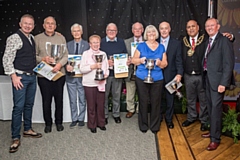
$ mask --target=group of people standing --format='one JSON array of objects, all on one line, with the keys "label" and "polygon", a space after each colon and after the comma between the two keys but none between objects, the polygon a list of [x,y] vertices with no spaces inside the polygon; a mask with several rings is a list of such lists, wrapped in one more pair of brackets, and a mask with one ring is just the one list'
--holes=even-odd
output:
[{"label": "group of people standing", "polygon": [[[36,87],[36,83],[38,83],[42,97],[43,116],[45,123],[44,133],[50,133],[52,130],[53,119],[51,110],[52,98],[54,98],[55,104],[55,115],[54,119],[57,131],[63,131],[63,89],[66,82],[70,103],[72,121],[70,128],[77,126],[81,127],[85,125],[84,121],[85,117],[85,111],[87,108],[87,126],[92,133],[96,133],[98,129],[105,131],[109,116],[108,97],[111,92],[113,101],[112,113],[115,123],[121,123],[120,112],[120,99],[123,79],[114,77],[114,62],[112,58],[113,54],[127,53],[130,58],[126,61],[129,68],[129,77],[125,78],[127,93],[126,99],[127,103],[127,111],[126,118],[130,118],[138,111],[138,122],[140,131],[146,133],[149,129],[156,134],[159,130],[164,115],[162,110],[161,103],[162,96],[166,95],[167,106],[165,116],[166,123],[168,128],[173,129],[174,125],[172,121],[174,109],[174,94],[169,93],[164,86],[174,79],[178,83],[184,78],[186,89],[188,108],[187,120],[183,122],[182,126],[186,127],[193,123],[198,117],[201,122],[201,130],[206,131],[206,123],[209,118],[210,122],[210,132],[201,136],[210,139],[210,143],[206,150],[215,150],[220,143],[221,129],[221,107],[225,90],[230,85],[232,72],[234,64],[234,56],[231,41],[233,40],[231,34],[224,34],[224,37],[219,31],[220,25],[216,19],[211,18],[206,21],[205,28],[208,35],[200,35],[199,30],[199,26],[195,20],[191,20],[187,22],[186,29],[188,35],[179,41],[169,36],[171,29],[169,22],[161,22],[159,25],[159,32],[154,25],[148,25],[145,29],[141,23],[137,22],[132,25],[132,29],[133,37],[125,40],[117,37],[118,30],[116,24],[110,22],[106,28],[106,37],[102,38],[96,34],[89,37],[89,43],[82,39],[83,29],[80,24],[74,24],[71,28],[71,32],[74,39],[67,43],[63,35],[55,31],[56,29],[56,22],[54,18],[50,16],[44,19],[43,27],[45,31],[33,37],[31,33],[34,28],[34,19],[31,15],[27,14],[22,16],[19,23],[20,29],[14,34],[8,37],[5,52],[3,58],[3,63],[5,74],[10,75],[12,80],[13,100],[14,104],[12,114],[12,143],[9,150],[10,153],[16,152],[20,144],[20,134],[22,115],[24,120],[24,137],[41,138],[42,134],[34,131],[31,126],[32,112],[35,97]],[[36,75],[32,70],[41,60],[53,67],[52,72],[56,73],[60,71],[65,75],[54,81],[49,80],[40,75]],[[65,45],[66,49],[62,53],[58,59],[54,59],[46,52],[46,43],[53,44]],[[81,64],[77,66],[81,74],[71,74],[75,68],[68,61],[68,55],[81,55]],[[145,83],[144,80],[148,74],[148,70],[145,65],[147,59],[154,59],[154,66],[150,73],[154,83]],[[96,69],[101,69],[105,77],[101,80],[95,80]],[[131,56],[131,42],[136,42],[138,45],[132,57]],[[200,104],[200,111],[199,115],[196,110],[196,103],[198,97]],[[135,107],[135,92],[137,92],[139,101],[139,106]],[[103,57],[101,62],[96,61],[95,55],[100,55]],[[132,72],[137,75],[134,82],[130,77]]]}]

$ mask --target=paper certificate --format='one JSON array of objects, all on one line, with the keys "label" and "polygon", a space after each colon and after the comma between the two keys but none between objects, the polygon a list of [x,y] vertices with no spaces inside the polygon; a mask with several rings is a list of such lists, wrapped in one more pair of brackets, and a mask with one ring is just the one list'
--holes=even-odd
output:
[{"label": "paper certificate", "polygon": [[166,83],[165,88],[170,92],[168,93],[172,94],[183,85],[182,84],[181,82],[177,83],[175,79],[175,78],[167,84]]},{"label": "paper certificate", "polygon": [[74,72],[76,73],[74,74],[83,74],[79,71],[81,70],[79,69],[81,61],[82,55],[68,55],[68,64],[72,65],[69,63],[74,62],[73,71]]},{"label": "paper certificate", "polygon": [[127,59],[128,61],[128,54],[123,53],[121,54],[115,54],[113,55],[114,61],[114,70],[115,74],[119,73],[123,73],[128,72]]},{"label": "paper certificate", "polygon": [[135,56],[134,55],[134,53],[139,43],[140,42],[131,42],[131,57]]},{"label": "paper certificate", "polygon": [[63,74],[60,72],[53,73],[52,71],[53,67],[42,61],[43,62],[41,62],[32,70],[35,72],[43,76],[49,80],[56,80],[62,76]]}]

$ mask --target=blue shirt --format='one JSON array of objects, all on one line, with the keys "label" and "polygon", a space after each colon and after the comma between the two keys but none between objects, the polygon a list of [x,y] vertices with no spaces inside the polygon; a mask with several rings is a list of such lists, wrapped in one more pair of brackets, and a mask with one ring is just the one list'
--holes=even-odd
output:
[{"label": "blue shirt", "polygon": [[[145,59],[152,59],[156,60],[158,57],[161,61],[163,57],[163,53],[165,52],[164,46],[159,44],[159,45],[156,50],[152,50],[147,46],[146,42],[143,42],[138,45],[137,49],[140,53],[140,58],[145,57],[147,58]],[[146,76],[147,78],[148,73],[148,69],[145,66],[145,64],[141,64],[137,66],[136,76],[141,79],[144,80]],[[151,77],[152,77],[154,81],[158,81],[163,79],[163,73],[161,68],[155,65],[155,66],[151,71]]]}]

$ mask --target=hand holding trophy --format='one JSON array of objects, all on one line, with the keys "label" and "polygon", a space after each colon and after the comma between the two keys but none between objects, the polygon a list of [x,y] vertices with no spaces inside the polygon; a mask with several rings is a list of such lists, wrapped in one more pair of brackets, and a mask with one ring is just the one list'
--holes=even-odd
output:
[{"label": "hand holding trophy", "polygon": [[109,69],[113,70],[114,59],[113,56],[109,56],[109,59],[111,62],[109,66]]},{"label": "hand holding trophy", "polygon": [[64,54],[66,47],[66,45],[64,44],[58,45],[60,44],[53,44],[50,42],[46,42],[46,46],[44,47],[46,47],[46,51],[47,55],[49,55],[52,59],[53,57],[53,63],[52,61],[51,65],[55,66],[58,59]]},{"label": "hand holding trophy", "polygon": [[154,83],[154,81],[152,77],[151,76],[151,70],[154,68],[155,64],[155,60],[153,59],[147,59],[145,63],[145,67],[148,69],[148,74],[146,78],[145,76],[144,82],[147,83]]},{"label": "hand holding trophy", "polygon": [[171,83],[171,88],[176,91],[176,96],[177,94],[178,99],[181,99],[183,96],[181,92],[179,91],[178,91],[177,87],[178,87],[176,82],[172,82],[174,83]]},{"label": "hand holding trophy", "polygon": [[[104,76],[103,70],[102,70],[100,66],[102,65],[98,65],[98,67],[96,71],[95,79],[94,80],[100,81],[105,79]],[[96,63],[102,63],[103,61],[106,57],[104,55],[100,54],[94,54],[96,55],[92,55],[94,56],[92,57]]]},{"label": "hand holding trophy", "polygon": [[[68,65],[70,65],[73,69],[76,63],[73,58],[72,59],[68,59]],[[67,72],[68,77],[69,76],[75,76],[75,72],[73,70],[69,72]]]}]

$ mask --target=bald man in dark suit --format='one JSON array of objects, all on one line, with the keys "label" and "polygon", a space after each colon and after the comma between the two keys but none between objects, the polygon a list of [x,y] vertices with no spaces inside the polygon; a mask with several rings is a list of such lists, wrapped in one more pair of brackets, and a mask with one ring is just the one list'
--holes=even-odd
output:
[{"label": "bald man in dark suit", "polygon": [[[178,40],[171,38],[169,34],[170,34],[171,28],[169,23],[167,22],[163,22],[159,24],[159,29],[161,37],[160,38],[160,43],[164,45],[166,52],[167,56],[168,66],[163,70],[164,76],[164,83],[166,84],[173,80],[175,77],[176,82],[180,82],[183,74],[183,66],[181,50],[181,44]],[[165,91],[167,106],[165,117],[165,118],[168,128],[172,129],[174,126],[172,120],[174,109],[174,99],[175,93],[171,94],[165,89],[164,88]]]}]

